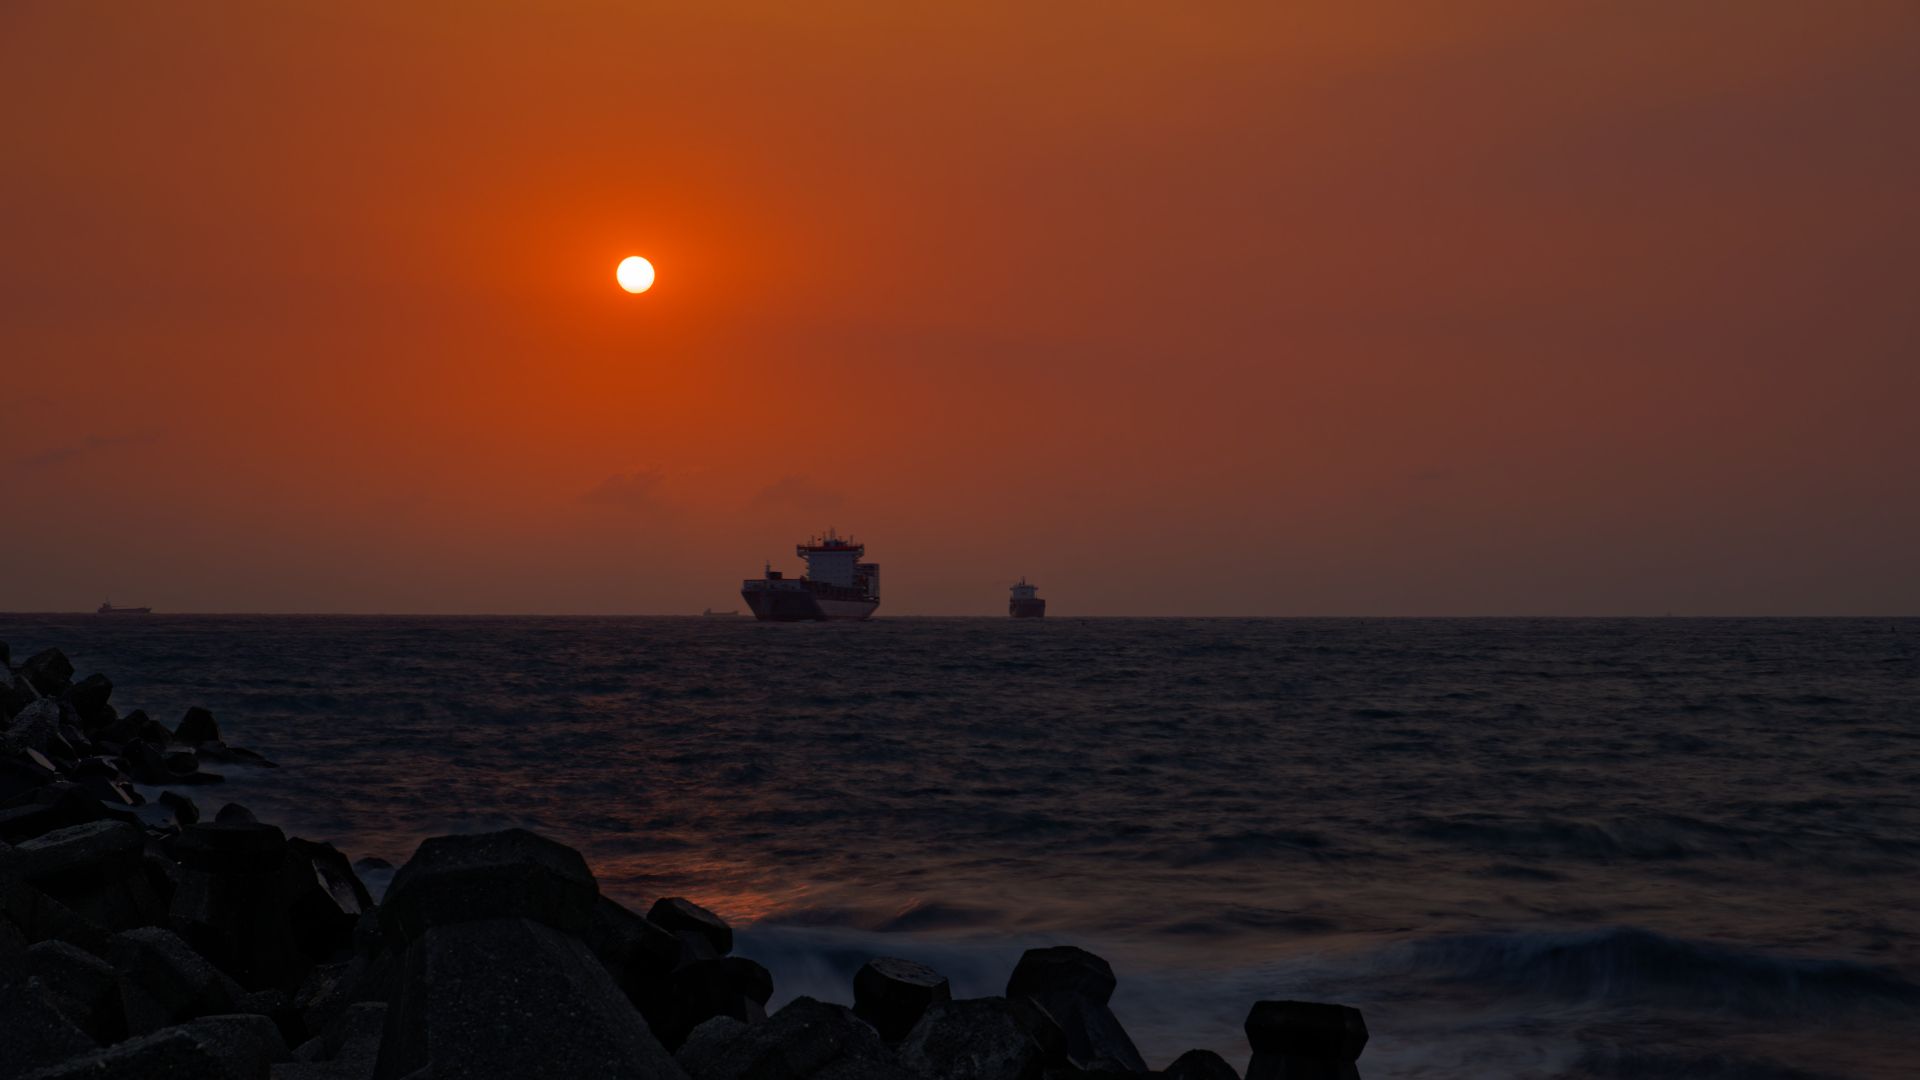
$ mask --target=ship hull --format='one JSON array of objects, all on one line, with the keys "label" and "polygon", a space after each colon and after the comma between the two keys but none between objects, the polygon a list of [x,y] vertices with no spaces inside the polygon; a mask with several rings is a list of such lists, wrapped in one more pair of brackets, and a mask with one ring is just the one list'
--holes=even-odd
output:
[{"label": "ship hull", "polygon": [[750,587],[742,590],[742,596],[758,620],[783,622],[844,620],[856,621],[868,619],[878,607],[878,599],[825,597],[804,589],[755,589]]},{"label": "ship hull", "polygon": [[1017,599],[1011,600],[1009,613],[1011,617],[1020,618],[1036,618],[1045,616],[1046,600],[1038,598],[1032,599]]}]

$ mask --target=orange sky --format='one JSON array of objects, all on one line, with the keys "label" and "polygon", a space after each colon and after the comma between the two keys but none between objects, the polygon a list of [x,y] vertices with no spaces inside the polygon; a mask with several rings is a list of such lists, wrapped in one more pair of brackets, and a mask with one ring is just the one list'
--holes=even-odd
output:
[{"label": "orange sky", "polygon": [[[0,6],[0,502],[7,506],[0,610],[83,609],[105,596],[177,611],[686,612],[738,606],[738,581],[829,523],[862,536],[885,571],[883,614],[1004,612],[1007,582],[1026,573],[1061,614],[1915,613],[1920,596],[1920,5],[1898,2],[1239,4],[96,3],[19,0]],[[654,260],[660,284],[640,299],[615,288],[613,265],[631,252]]]}]

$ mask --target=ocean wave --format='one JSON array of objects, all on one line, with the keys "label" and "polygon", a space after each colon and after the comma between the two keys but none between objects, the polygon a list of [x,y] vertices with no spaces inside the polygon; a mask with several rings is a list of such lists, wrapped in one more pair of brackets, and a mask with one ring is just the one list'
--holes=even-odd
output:
[{"label": "ocean wave", "polygon": [[1767,953],[1671,937],[1636,927],[1614,927],[1580,932],[1453,935],[1410,942],[1387,962],[1402,964],[1407,972],[1449,981],[1478,984],[1503,992],[1618,1004],[1641,1004],[1731,1011],[1750,1016],[1799,1015],[1864,1010],[1920,1011],[1920,985],[1892,968],[1842,960]]}]

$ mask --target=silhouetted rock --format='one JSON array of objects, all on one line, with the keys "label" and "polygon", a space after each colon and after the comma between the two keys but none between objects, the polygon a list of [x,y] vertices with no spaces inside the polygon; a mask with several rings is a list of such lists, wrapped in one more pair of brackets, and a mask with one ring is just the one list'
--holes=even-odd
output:
[{"label": "silhouetted rock", "polygon": [[105,816],[98,799],[80,786],[67,783],[51,783],[27,793],[25,797],[31,800],[0,810],[0,841],[16,844],[61,828],[100,820]]},{"label": "silhouetted rock", "polygon": [[191,825],[199,822],[200,814],[197,806],[192,798],[170,791],[164,791],[157,797],[157,802],[171,809],[180,825]]},{"label": "silhouetted rock", "polygon": [[0,756],[0,805],[10,806],[15,805],[35,790],[53,782],[58,778],[57,772],[45,765],[15,757]]},{"label": "silhouetted rock", "polygon": [[28,658],[20,667],[19,671],[40,695],[54,696],[61,695],[69,687],[74,670],[72,665],[58,648],[49,648]]},{"label": "silhouetted rock", "polygon": [[0,749],[11,754],[29,749],[45,753],[55,739],[59,739],[60,711],[57,702],[49,698],[41,698],[26,706],[12,718],[10,727],[0,737]]},{"label": "silhouetted rock", "polygon": [[142,740],[157,748],[166,747],[173,742],[172,732],[163,724],[150,718],[143,710],[136,709],[106,725],[93,734],[96,741],[114,744],[123,747],[135,740]]},{"label": "silhouetted rock", "polygon": [[1218,1054],[1209,1050],[1196,1049],[1187,1051],[1173,1061],[1162,1073],[1166,1080],[1241,1080],[1236,1070]]},{"label": "silhouetted rock", "polygon": [[258,819],[250,809],[241,804],[230,802],[222,805],[216,812],[214,821],[220,824],[257,823]]},{"label": "silhouetted rock", "polygon": [[951,990],[947,979],[929,967],[904,959],[885,957],[870,960],[856,972],[853,985],[855,1014],[875,1027],[885,1042],[897,1042],[908,1034],[931,1004],[951,1000]]},{"label": "silhouetted rock", "polygon": [[156,926],[121,932],[112,938],[112,964],[126,979],[122,989],[128,1031],[137,1035],[190,1019],[233,1012],[245,991],[189,946],[180,936]]},{"label": "silhouetted rock", "polygon": [[278,827],[248,821],[189,825],[165,845],[177,864],[176,887],[169,909],[173,924],[192,945],[249,989],[294,988],[311,965],[288,912],[298,890],[315,888],[312,865],[291,855],[288,841]]},{"label": "silhouetted rock", "polygon": [[217,740],[221,738],[218,726],[213,716],[208,710],[198,706],[189,708],[175,728],[173,734],[175,740],[182,743],[199,743]]},{"label": "silhouetted rock", "polygon": [[[455,922],[433,921],[435,916],[473,912],[473,904],[443,908],[431,891],[413,893],[417,907],[400,922],[417,930],[406,951],[400,985],[390,1007],[374,1076],[385,1080],[398,1080],[426,1067],[432,1076],[486,1080],[550,1076],[671,1080],[685,1076],[584,943],[543,923],[524,918],[465,919]],[[531,851],[550,872],[553,856],[515,837],[489,847],[463,849],[495,870],[473,881],[501,880],[496,856],[508,850]],[[407,868],[452,870],[468,863],[459,847],[432,853],[424,847]],[[455,877],[429,883],[432,890],[448,890]],[[530,888],[533,877],[505,878]],[[524,906],[532,895],[524,892],[514,902]],[[427,878],[416,876],[411,888],[420,889]]]},{"label": "silhouetted rock", "polygon": [[0,1077],[17,1077],[94,1049],[96,1043],[61,1010],[51,989],[38,977],[29,977],[0,982],[0,1055]]},{"label": "silhouetted rock", "polygon": [[37,943],[27,949],[24,956],[24,971],[40,980],[62,1012],[96,1043],[107,1043],[126,1036],[125,1023],[118,986],[118,976],[112,967],[100,958],[67,942],[50,940]]},{"label": "silhouetted rock", "polygon": [[72,685],[66,692],[66,699],[71,705],[85,726],[89,729],[111,722],[115,717],[109,702],[113,688],[111,681],[103,674],[95,673]]},{"label": "silhouetted rock", "polygon": [[684,964],[671,974],[672,1014],[664,1026],[655,1018],[650,1018],[655,1032],[669,1049],[677,1049],[694,1027],[715,1016],[726,1016],[751,1024],[766,1019],[764,1004],[771,996],[771,976],[758,963],[734,957],[717,957]]},{"label": "silhouetted rock", "polygon": [[908,1035],[895,1048],[900,1065],[924,1077],[958,1080],[1035,1080],[1049,1058],[1059,1055],[1060,1032],[1031,1002],[1017,1002],[1002,998],[980,998],[933,1003]]},{"label": "silhouetted rock", "polygon": [[32,1080],[208,1080],[266,1080],[269,1074],[264,1071],[236,1073],[204,1034],[182,1027],[171,1027],[85,1053],[33,1074]]},{"label": "silhouetted rock", "polygon": [[1146,1072],[1146,1064],[1107,1004],[1117,984],[1109,964],[1100,957],[1071,945],[1027,950],[1009,979],[1007,995],[1010,999],[1029,999],[1040,1005],[1060,1027],[1066,1038],[1066,1055],[1073,1064],[1084,1069],[1104,1068],[1132,1072]]},{"label": "silhouetted rock", "polygon": [[703,1080],[721,1069],[721,1056],[729,1044],[747,1030],[748,1024],[729,1016],[715,1016],[695,1027],[674,1055],[677,1062],[692,1080]]},{"label": "silhouetted rock", "polygon": [[423,842],[410,860],[397,872],[379,909],[385,929],[403,946],[429,928],[483,919],[528,918],[574,935],[585,933],[598,896],[597,886],[583,858],[575,850],[520,828],[491,833],[435,837]]},{"label": "silhouetted rock", "polygon": [[680,1061],[694,1080],[794,1080],[832,1075],[907,1076],[904,1070],[894,1064],[874,1029],[853,1015],[849,1009],[803,996],[795,999],[763,1023],[698,1029],[702,1036],[697,1043],[691,1034]]},{"label": "silhouetted rock", "polygon": [[1271,1000],[1255,1002],[1244,1024],[1247,1038],[1254,1051],[1248,1067],[1247,1080],[1358,1080],[1356,1062],[1369,1036],[1359,1009],[1333,1004]]},{"label": "silhouetted rock", "polygon": [[236,1013],[203,1017],[175,1026],[172,1030],[183,1031],[194,1037],[208,1054],[238,1077],[267,1078],[274,1063],[288,1061],[290,1055],[280,1030],[268,1016],[251,1013]]},{"label": "silhouetted rock", "polygon": [[672,933],[691,932],[699,935],[707,941],[717,955],[724,956],[731,952],[733,941],[732,929],[714,913],[687,899],[674,897],[657,900],[647,914],[647,919]]},{"label": "silhouetted rock", "polygon": [[355,926],[362,914],[373,910],[372,898],[342,853],[330,845],[296,838],[288,840],[289,858],[303,863],[289,874],[291,885],[287,899],[289,929],[304,952],[312,960],[324,960],[347,954],[352,948]]}]

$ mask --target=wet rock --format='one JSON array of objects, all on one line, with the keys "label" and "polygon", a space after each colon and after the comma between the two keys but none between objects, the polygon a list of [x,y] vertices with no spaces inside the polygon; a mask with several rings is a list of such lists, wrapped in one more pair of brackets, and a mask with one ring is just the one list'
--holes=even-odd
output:
[{"label": "wet rock", "polygon": [[196,824],[200,818],[199,809],[192,798],[170,791],[164,791],[157,797],[157,802],[171,810],[181,826]]},{"label": "wet rock", "polygon": [[167,771],[176,776],[189,775],[199,770],[198,756],[192,750],[176,750],[166,752],[162,756]]},{"label": "wet rock", "polygon": [[165,754],[155,745],[143,739],[133,739],[123,746],[122,757],[126,763],[126,771],[136,781],[143,784],[158,785],[175,783],[174,773],[168,768]]},{"label": "wet rock", "polygon": [[877,1076],[907,1076],[892,1060],[876,1031],[845,1008],[802,996],[789,1003],[764,1023],[713,1028],[702,1025],[699,1043],[690,1034],[681,1059],[692,1080],[796,1080],[833,1074],[859,1074]]},{"label": "wet rock", "polygon": [[1196,1049],[1188,1051],[1177,1058],[1161,1074],[1168,1080],[1240,1080],[1239,1075],[1231,1065],[1217,1053],[1209,1050]]},{"label": "wet rock", "polygon": [[[472,902],[442,907],[438,896],[424,890],[413,894],[417,906],[401,923],[417,931],[406,950],[401,983],[389,1009],[374,1076],[383,1080],[398,1080],[424,1068],[433,1076],[510,1080],[533,1076],[571,1076],[642,1080],[671,1080],[685,1076],[584,943],[576,938],[529,918],[474,919]],[[499,880],[499,841],[494,846],[419,853],[402,874],[429,855],[422,868],[448,870],[477,865],[497,868],[473,881]],[[445,892],[455,879],[442,878],[432,888]],[[534,882],[525,876],[506,879],[525,888]],[[516,837],[503,843],[525,851],[524,841]],[[465,915],[461,921],[436,921],[434,916]],[[524,905],[532,895],[523,891],[515,902]],[[486,856],[477,863],[453,855]],[[415,876],[415,890],[427,879]],[[534,905],[551,912],[552,903]]]},{"label": "wet rock", "polygon": [[115,717],[109,701],[113,688],[111,681],[104,675],[95,673],[72,685],[66,693],[66,699],[82,721],[82,726],[90,730],[111,722]]},{"label": "wet rock", "polygon": [[51,989],[40,978],[29,976],[0,983],[0,1055],[0,1077],[17,1077],[94,1049],[96,1043],[67,1017],[59,1006]]},{"label": "wet rock", "polygon": [[221,736],[217,724],[209,711],[197,706],[188,709],[182,719],[175,727],[173,734],[175,741],[182,743],[199,743],[219,740]]},{"label": "wet rock", "polygon": [[874,958],[861,967],[854,977],[854,1013],[874,1026],[885,1042],[897,1042],[908,1034],[931,1004],[951,1000],[950,986],[946,978],[925,965],[898,958]]},{"label": "wet rock", "polygon": [[1071,945],[1027,950],[1009,979],[1007,995],[1010,999],[1029,999],[1043,1008],[1065,1033],[1067,1059],[1082,1069],[1102,1068],[1145,1073],[1145,1062],[1107,1004],[1117,984],[1109,964],[1100,957]]},{"label": "wet rock", "polygon": [[74,670],[72,665],[58,648],[50,648],[34,655],[20,665],[19,671],[40,695],[58,696],[68,689]]},{"label": "wet rock", "polygon": [[1369,1037],[1360,1010],[1336,1004],[1267,1000],[1255,1002],[1245,1022],[1245,1032],[1254,1052],[1248,1067],[1246,1080],[1358,1080],[1356,1063]]},{"label": "wet rock", "polygon": [[266,1072],[236,1073],[204,1036],[189,1029],[175,1027],[156,1031],[72,1058],[32,1075],[32,1080],[265,1080]]},{"label": "wet rock", "polygon": [[126,979],[121,988],[128,1031],[138,1035],[198,1017],[231,1013],[244,995],[242,988],[189,946],[180,936],[156,926],[121,932],[111,942],[113,965]]},{"label": "wet rock", "polygon": [[651,922],[673,933],[690,932],[705,939],[717,955],[724,956],[731,952],[733,941],[732,929],[714,913],[687,899],[674,897],[657,900],[646,916]]},{"label": "wet rock", "polygon": [[116,971],[102,959],[67,942],[48,940],[34,944],[25,950],[24,970],[43,984],[63,1013],[94,1042],[107,1044],[126,1035]]},{"label": "wet rock", "polygon": [[1049,1058],[1059,1056],[1060,1031],[1032,1003],[991,997],[933,1003],[895,1051],[901,1065],[920,1076],[969,1080],[1036,1080]]},{"label": "wet rock", "polygon": [[528,918],[571,934],[585,933],[598,898],[598,886],[579,852],[520,828],[491,833],[436,837],[424,841],[414,855],[396,874],[379,909],[386,931],[403,945],[433,927],[485,919]]}]

